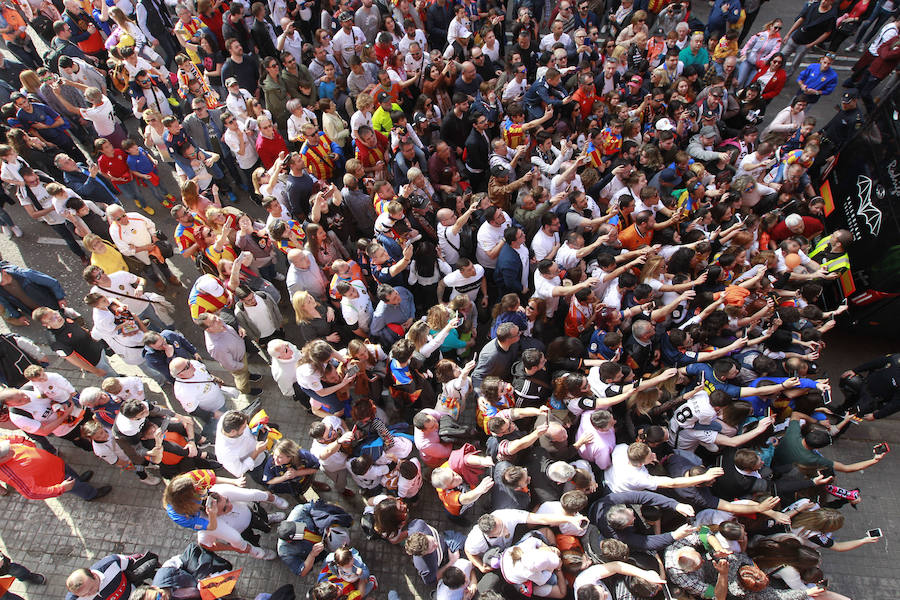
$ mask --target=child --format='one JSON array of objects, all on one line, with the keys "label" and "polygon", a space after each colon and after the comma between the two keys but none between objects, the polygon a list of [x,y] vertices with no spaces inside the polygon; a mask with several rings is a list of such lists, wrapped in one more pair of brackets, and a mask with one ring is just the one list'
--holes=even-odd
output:
[{"label": "child", "polygon": [[723,66],[725,59],[730,56],[738,56],[739,48],[738,42],[739,32],[734,30],[729,30],[718,41],[713,52],[713,58],[714,64],[717,74],[721,75],[724,73]]},{"label": "child", "polygon": [[375,465],[371,456],[366,455],[353,458],[349,461],[350,473],[365,498],[370,498],[382,492],[382,478],[390,472],[390,468],[386,465]]},{"label": "child", "polygon": [[347,325],[353,330],[354,334],[364,337],[368,335],[369,328],[374,311],[372,303],[365,285],[359,281],[349,281],[339,280],[334,289],[336,295],[340,296],[341,311]]},{"label": "child", "polygon": [[143,381],[140,377],[132,376],[128,377],[120,376],[118,377],[108,377],[103,380],[101,384],[101,389],[112,397],[114,401],[121,403],[127,400],[132,400],[145,401],[145,393]]},{"label": "child", "polygon": [[418,458],[410,458],[412,459],[403,460],[399,463],[396,470],[397,476],[397,493],[398,497],[403,499],[409,504],[413,504],[418,501],[420,491],[423,485],[421,465]]},{"label": "child", "polygon": [[783,156],[789,152],[803,148],[806,143],[808,138],[812,133],[816,124],[816,118],[808,115],[804,120],[800,127],[790,137],[781,148],[780,153]]},{"label": "child", "polygon": [[308,123],[315,125],[318,131],[318,126],[316,116],[314,112],[303,106],[301,99],[295,98],[287,101],[286,108],[291,114],[287,121],[287,126],[288,140],[294,143],[298,149],[304,144],[305,140],[302,131],[303,126]]},{"label": "child", "polygon": [[421,158],[422,164],[426,164],[424,153],[424,146],[414,129],[408,122],[405,113],[399,110],[392,110],[391,115],[392,124],[391,131],[391,149],[394,153],[398,152],[401,141],[408,139],[413,142],[418,155],[421,151]]},{"label": "child", "polygon": [[94,148],[97,155],[97,162],[99,169],[112,183],[118,194],[129,196],[134,200],[136,206],[151,216],[155,214],[155,210],[148,206],[144,206],[140,201],[136,183],[128,164],[126,152],[119,148],[115,148],[106,138],[100,138],[94,141]]},{"label": "child", "polygon": [[[341,588],[341,597],[356,600],[360,600],[376,589],[377,585],[375,578],[370,575],[369,569],[362,560],[357,550],[349,547],[345,544],[327,556],[325,560],[325,565],[320,576],[320,580],[328,579]],[[356,593],[352,592],[354,586]]]},{"label": "child", "polygon": [[42,367],[38,365],[30,365],[23,373],[24,377],[30,381],[34,389],[43,397],[49,400],[53,403],[61,405],[67,405],[77,397],[77,392],[70,382],[63,376],[52,372],[48,372]]},{"label": "child", "polygon": [[420,239],[421,235],[417,230],[413,229],[408,219],[406,218],[403,206],[399,201],[391,200],[387,205],[381,215],[378,216],[375,223],[375,232],[389,238],[394,240],[401,248],[408,243],[412,243]]},{"label": "child", "polygon": [[333,99],[334,97],[336,86],[334,65],[328,61],[324,67],[324,72],[319,81],[318,88],[318,96],[321,98]]},{"label": "child", "polygon": [[197,148],[189,143],[182,148],[182,156],[189,161],[189,165],[194,173],[193,177],[188,177],[187,173],[182,169],[180,164],[176,163],[176,172],[179,178],[184,182],[191,180],[196,182],[200,192],[203,192],[210,188],[213,182],[213,176],[209,168],[220,159],[219,155]]},{"label": "child", "polygon": [[131,139],[125,139],[120,146],[128,154],[126,161],[138,185],[149,188],[154,198],[168,210],[173,206],[175,198],[170,193],[165,193],[160,183],[158,167],[158,162],[150,156],[148,152]]},{"label": "child", "polygon": [[54,182],[46,185],[45,189],[53,198],[52,202],[58,213],[72,223],[76,235],[82,238],[92,233],[111,242],[109,235],[109,224],[105,216],[105,211],[91,200],[84,200],[76,195],[70,189]]},{"label": "child", "polygon": [[218,93],[211,89],[206,78],[192,61],[185,54],[180,54],[175,57],[175,61],[178,66],[176,75],[178,82],[178,93],[184,99],[188,98],[189,90],[189,86],[192,81],[197,81],[200,85],[200,95],[206,103],[208,109],[213,109],[220,106]]},{"label": "child", "polygon": [[441,359],[435,367],[435,376],[442,387],[435,410],[451,417],[454,421],[458,421],[460,415],[465,411],[466,401],[472,390],[472,381],[470,375],[476,365],[475,361],[470,361],[462,368],[452,361],[447,359]]},{"label": "child", "polygon": [[616,118],[611,120],[609,125],[601,130],[600,137],[600,149],[601,156],[606,157],[617,155],[621,151],[622,143],[622,132],[624,125],[620,119]]},{"label": "child", "polygon": [[490,417],[497,415],[500,411],[515,407],[515,397],[512,385],[494,376],[489,376],[482,381],[481,394],[477,399],[476,423],[486,434],[490,435],[487,425]]}]

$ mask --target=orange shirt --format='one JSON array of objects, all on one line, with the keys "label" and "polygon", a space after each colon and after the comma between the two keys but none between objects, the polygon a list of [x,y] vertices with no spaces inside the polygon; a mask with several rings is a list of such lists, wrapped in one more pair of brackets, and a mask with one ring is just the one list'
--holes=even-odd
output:
[{"label": "orange shirt", "polygon": [[651,229],[642,235],[635,224],[633,224],[618,234],[618,238],[624,248],[631,251],[643,246],[652,244],[654,230]]},{"label": "orange shirt", "polygon": [[23,496],[32,500],[40,500],[57,497],[64,493],[61,484],[66,479],[63,460],[57,456],[35,447],[31,441],[19,436],[11,436],[3,438],[10,442],[10,451],[11,457],[0,465],[0,480],[13,487]]}]

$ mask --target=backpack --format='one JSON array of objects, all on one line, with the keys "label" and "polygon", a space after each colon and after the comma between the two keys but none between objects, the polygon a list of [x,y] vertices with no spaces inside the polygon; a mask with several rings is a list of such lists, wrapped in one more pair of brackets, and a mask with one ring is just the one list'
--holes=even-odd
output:
[{"label": "backpack", "polygon": [[58,58],[64,54],[65,47],[64,43],[60,44],[52,44],[47,51],[41,57],[46,67],[55,73],[58,73]]},{"label": "backpack", "polygon": [[118,92],[125,93],[129,90],[130,78],[128,72],[123,63],[117,63],[110,72],[110,78],[113,86]]}]

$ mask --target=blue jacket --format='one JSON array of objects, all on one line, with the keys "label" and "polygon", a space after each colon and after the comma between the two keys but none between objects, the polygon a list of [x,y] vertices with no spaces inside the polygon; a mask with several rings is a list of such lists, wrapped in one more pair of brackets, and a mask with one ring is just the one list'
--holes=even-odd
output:
[{"label": "blue jacket", "polygon": [[63,172],[63,183],[83,198],[107,204],[120,204],[111,185],[105,182],[101,175],[94,177],[90,177],[87,167],[82,163],[78,163],[77,166],[79,170],[71,172]]},{"label": "blue jacket", "polygon": [[[10,275],[20,286],[24,292],[28,296],[38,305],[58,309],[58,302],[65,299],[65,293],[59,282],[52,277],[41,272],[25,267],[20,267],[4,261],[0,261],[0,270]],[[26,306],[15,296],[7,291],[4,287],[0,287],[0,304],[6,311],[9,318],[18,318],[24,315],[30,317],[31,310]]]},{"label": "blue jacket", "polygon": [[801,82],[809,88],[821,92],[822,96],[831,94],[837,86],[838,80],[838,75],[832,67],[823,73],[820,63],[816,62],[806,67],[797,79],[798,84]]},{"label": "blue jacket", "polygon": [[495,281],[499,288],[501,295],[509,293],[522,293],[522,263],[519,254],[506,243],[501,249],[497,259],[494,276]]},{"label": "blue jacket", "polygon": [[143,352],[143,356],[147,364],[152,368],[164,376],[170,383],[174,383],[174,379],[169,370],[169,365],[172,359],[176,357],[184,358],[188,360],[194,360],[197,350],[183,335],[176,331],[166,329],[159,333],[166,341],[174,347],[174,350],[172,358],[167,357],[164,351],[159,351],[145,346]]},{"label": "blue jacket", "polygon": [[[716,0],[710,14],[706,28],[707,33],[712,31],[721,32],[726,28],[726,22],[729,24],[734,24],[740,19],[740,15],[742,8],[740,0]],[[722,6],[728,4],[728,9],[724,10]]]},{"label": "blue jacket", "polygon": [[527,114],[526,121],[528,121],[539,118],[544,114],[544,104],[553,105],[555,109],[562,105],[563,100],[569,95],[563,87],[551,87],[544,78],[542,78],[529,87],[525,93],[523,100]]}]

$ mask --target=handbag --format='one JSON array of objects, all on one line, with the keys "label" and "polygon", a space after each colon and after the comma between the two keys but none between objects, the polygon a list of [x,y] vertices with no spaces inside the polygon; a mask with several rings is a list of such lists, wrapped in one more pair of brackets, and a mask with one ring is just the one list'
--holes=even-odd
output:
[{"label": "handbag", "polygon": [[166,259],[174,257],[174,250],[172,245],[169,241],[165,240],[159,239],[155,244],[164,258]]}]

